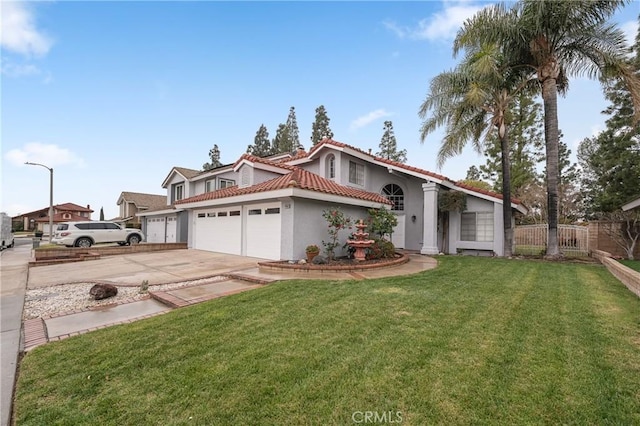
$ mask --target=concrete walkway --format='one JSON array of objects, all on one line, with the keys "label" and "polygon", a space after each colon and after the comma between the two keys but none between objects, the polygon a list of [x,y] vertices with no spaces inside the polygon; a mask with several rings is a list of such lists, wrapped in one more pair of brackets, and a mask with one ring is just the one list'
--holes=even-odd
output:
[{"label": "concrete walkway", "polygon": [[28,267],[28,262],[31,256],[31,245],[20,245],[0,253],[0,320],[1,326],[0,355],[0,424],[4,426],[9,425],[11,414],[13,391],[19,354],[22,350],[21,345],[21,326],[27,279]]}]

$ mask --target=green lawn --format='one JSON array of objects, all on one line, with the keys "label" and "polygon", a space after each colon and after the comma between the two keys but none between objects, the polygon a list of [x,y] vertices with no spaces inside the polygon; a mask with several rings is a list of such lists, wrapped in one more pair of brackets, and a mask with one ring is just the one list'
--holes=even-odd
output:
[{"label": "green lawn", "polygon": [[621,263],[634,270],[640,272],[640,260],[620,260]]},{"label": "green lawn", "polygon": [[354,424],[369,411],[407,425],[446,424],[640,424],[640,300],[600,266],[454,256],[443,256],[437,269],[409,277],[349,282],[307,281],[284,282],[127,325],[108,328],[36,348],[22,360],[16,398],[17,425],[135,425]]}]

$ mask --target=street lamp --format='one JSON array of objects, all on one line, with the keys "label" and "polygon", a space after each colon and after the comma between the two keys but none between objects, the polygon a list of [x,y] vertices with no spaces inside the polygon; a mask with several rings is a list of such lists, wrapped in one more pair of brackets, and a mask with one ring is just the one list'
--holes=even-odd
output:
[{"label": "street lamp", "polygon": [[45,168],[49,170],[50,174],[50,195],[49,216],[49,243],[52,244],[53,230],[53,168],[47,166],[39,163],[25,162],[26,165],[31,165],[40,166]]}]

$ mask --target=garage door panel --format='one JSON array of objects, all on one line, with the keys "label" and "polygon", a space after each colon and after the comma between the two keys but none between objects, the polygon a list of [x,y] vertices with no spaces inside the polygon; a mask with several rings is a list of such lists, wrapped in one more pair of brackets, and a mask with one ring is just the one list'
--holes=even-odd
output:
[{"label": "garage door panel", "polygon": [[281,221],[280,202],[246,207],[246,256],[278,260],[280,259],[281,245]]},{"label": "garage door panel", "polygon": [[152,243],[164,243],[165,222],[165,218],[151,218],[147,220],[147,228],[146,232],[147,242]]},{"label": "garage door panel", "polygon": [[197,212],[196,217],[195,248],[210,251],[241,255],[241,217],[240,213],[241,209],[237,208],[217,209]]}]

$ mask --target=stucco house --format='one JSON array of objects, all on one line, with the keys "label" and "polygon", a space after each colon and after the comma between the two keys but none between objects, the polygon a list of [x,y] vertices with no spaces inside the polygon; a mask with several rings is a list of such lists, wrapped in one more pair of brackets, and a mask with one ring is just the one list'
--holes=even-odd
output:
[{"label": "stucco house", "polygon": [[[37,210],[19,215],[12,218],[12,222],[14,229],[42,231],[48,235],[49,229],[49,206]],[[54,217],[53,215],[54,230],[56,224],[69,221],[87,221],[91,220],[91,215],[94,211],[88,205],[85,207],[69,202],[65,203],[59,204],[53,206]]]},{"label": "stucco house", "polygon": [[[176,231],[170,240],[165,233],[161,238],[167,241],[186,241],[190,248],[279,260],[304,258],[305,246],[327,240],[327,225],[321,215],[323,210],[337,206],[354,219],[366,218],[368,208],[389,208],[397,217],[398,221],[391,238],[396,247],[420,251],[424,254],[438,254],[445,246],[448,253],[470,252],[477,254],[503,254],[502,198],[500,194],[456,183],[444,176],[419,168],[378,157],[352,146],[333,140],[324,140],[309,150],[263,158],[245,154],[235,162],[206,172],[174,167],[161,185],[167,190],[166,209],[137,213],[141,218],[144,232],[149,235],[172,220]],[[444,221],[438,209],[439,192],[454,190],[466,194],[467,206],[465,212],[450,212],[448,221]],[[516,200],[511,200],[511,207],[525,214],[526,208]],[[447,233],[442,230],[443,223],[448,223]]]},{"label": "stucco house", "polygon": [[156,210],[166,206],[166,196],[162,195],[123,191],[118,198],[117,203],[119,207],[119,216],[111,220],[125,224],[136,224],[140,223],[140,217],[135,215],[138,213],[149,210]]}]

